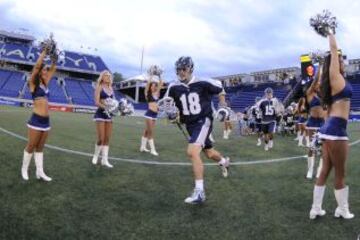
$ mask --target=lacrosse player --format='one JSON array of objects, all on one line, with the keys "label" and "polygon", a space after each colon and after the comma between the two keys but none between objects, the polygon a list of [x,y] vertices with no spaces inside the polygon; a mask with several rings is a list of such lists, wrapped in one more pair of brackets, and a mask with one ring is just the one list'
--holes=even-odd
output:
[{"label": "lacrosse player", "polygon": [[213,117],[213,111],[211,105],[213,95],[219,95],[220,106],[226,106],[224,90],[220,81],[212,80],[203,80],[193,76],[194,64],[191,57],[180,57],[175,64],[176,71],[179,81],[170,85],[167,91],[166,96],[173,98],[176,106],[179,110],[179,121],[184,124],[189,135],[187,153],[192,162],[195,181],[195,187],[192,194],[185,199],[185,203],[194,204],[202,203],[206,200],[204,186],[204,167],[203,162],[200,156],[202,150],[207,157],[218,163],[222,171],[224,177],[228,177],[228,170],[230,163],[229,158],[224,157],[217,151],[213,148],[212,143],[209,137],[212,131]]},{"label": "lacrosse player", "polygon": [[261,99],[258,105],[261,115],[262,122],[261,123],[262,127],[262,131],[264,135],[264,141],[265,143],[264,150],[267,151],[273,147],[274,136],[272,135],[275,133],[276,127],[276,119],[278,112],[278,107],[279,103],[277,99],[273,96],[273,91],[271,87],[265,89],[264,94],[265,92],[265,98]]}]

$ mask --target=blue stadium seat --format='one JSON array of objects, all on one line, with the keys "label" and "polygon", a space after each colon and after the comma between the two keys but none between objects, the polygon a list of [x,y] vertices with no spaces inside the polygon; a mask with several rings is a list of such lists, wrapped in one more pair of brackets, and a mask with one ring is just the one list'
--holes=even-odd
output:
[{"label": "blue stadium seat", "polygon": [[[101,57],[92,55],[78,53],[70,51],[65,51],[65,63],[63,64],[58,63],[58,68],[64,67],[69,69],[73,69],[87,71],[91,71],[100,72],[104,70],[108,69]],[[3,51],[2,57],[3,57],[9,60],[27,62],[33,64],[37,59],[39,55],[40,49],[30,46],[14,43],[3,43],[0,47]],[[45,63],[50,64],[49,58]]]},{"label": "blue stadium seat", "polygon": [[24,74],[20,72],[8,71],[4,70],[0,70],[0,95],[2,96],[13,97],[17,97],[19,96],[19,92],[23,86],[24,84]]}]

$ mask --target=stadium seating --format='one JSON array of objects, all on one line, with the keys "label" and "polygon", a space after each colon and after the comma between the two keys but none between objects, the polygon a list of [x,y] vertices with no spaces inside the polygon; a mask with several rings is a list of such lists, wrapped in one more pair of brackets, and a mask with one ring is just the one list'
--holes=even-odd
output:
[{"label": "stadium seating", "polygon": [[2,56],[5,58],[11,59],[13,60],[28,61],[27,58],[28,53],[30,50],[31,49],[27,46],[19,44],[12,44],[8,43],[6,44],[5,45],[4,43]]},{"label": "stadium seating", "polygon": [[[236,87],[237,91],[233,91],[233,88],[226,89],[227,94],[225,99],[229,102],[232,109],[237,112],[243,112],[246,107],[253,105],[256,97],[263,97],[265,88],[270,87],[274,88],[274,96],[282,101],[285,98],[289,91],[285,86],[277,86],[274,84],[262,84],[258,86],[255,85],[241,86]],[[215,108],[218,104],[218,97],[213,98]]]},{"label": "stadium seating", "polygon": [[351,102],[351,108],[354,110],[360,111],[360,82],[358,83],[354,83],[352,84],[353,90],[353,96]]},{"label": "stadium seating", "polygon": [[74,104],[83,105],[94,105],[93,96],[95,94],[90,81],[87,82],[79,80],[69,78],[65,78],[66,85],[66,89],[69,95],[72,99],[72,103]]},{"label": "stadium seating", "polygon": [[85,60],[89,65],[89,69],[90,68],[95,71],[102,71],[108,68],[99,56],[87,55],[85,54],[83,55]]},{"label": "stadium seating", "polygon": [[[65,62],[61,63],[59,60],[58,65],[59,68],[73,69],[79,71],[83,71],[100,72],[104,70],[108,69],[106,65],[100,57],[87,54],[83,54],[70,51],[65,51]],[[6,43],[1,45],[0,44],[0,48],[2,57],[8,60],[26,62],[33,64],[37,59],[39,55],[40,50],[36,47],[30,46],[14,43]]]},{"label": "stadium seating", "polygon": [[357,74],[348,76],[347,78],[350,83],[351,83],[353,90],[353,95],[351,101],[351,109],[356,111],[360,111],[360,75],[359,73]]},{"label": "stadium seating", "polygon": [[11,71],[5,70],[0,70],[0,95],[2,96],[13,97],[17,97],[19,96],[19,92],[24,85],[25,81],[24,80],[24,74],[20,72]]}]

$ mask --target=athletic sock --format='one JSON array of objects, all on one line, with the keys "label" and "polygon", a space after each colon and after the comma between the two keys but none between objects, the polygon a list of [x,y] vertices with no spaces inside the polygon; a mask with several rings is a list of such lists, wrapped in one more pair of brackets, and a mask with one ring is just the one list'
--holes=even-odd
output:
[{"label": "athletic sock", "polygon": [[202,179],[200,180],[195,180],[195,188],[200,190],[203,191],[204,189],[204,180]]},{"label": "athletic sock", "polygon": [[218,161],[219,165],[225,165],[226,164],[226,160],[223,156],[219,162]]}]

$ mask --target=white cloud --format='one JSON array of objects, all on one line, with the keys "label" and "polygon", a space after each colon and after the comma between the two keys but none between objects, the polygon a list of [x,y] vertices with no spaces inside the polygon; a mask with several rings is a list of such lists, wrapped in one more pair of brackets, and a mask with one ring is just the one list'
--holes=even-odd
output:
[{"label": "white cloud", "polygon": [[145,46],[145,66],[155,63],[163,64],[168,72],[172,72],[174,62],[179,55],[190,55],[194,57],[200,74],[217,75],[274,67],[287,62],[291,65],[296,64],[300,54],[319,48],[327,48],[327,42],[315,34],[308,25],[309,17],[325,8],[331,9],[340,20],[339,35],[339,44],[352,58],[360,55],[359,45],[360,31],[358,24],[360,20],[360,3],[351,0],[339,1],[277,1],[227,0],[223,1],[207,0],[154,0],[150,1],[140,0],[125,1],[107,0],[98,1],[92,0],[66,0],[49,2],[44,0],[3,0],[0,4],[7,7],[6,17],[18,25],[27,24],[33,27],[35,32],[40,32],[42,36],[49,32],[54,32],[57,39],[64,47],[81,52],[80,45],[99,48],[99,53],[113,69],[129,75],[134,74],[140,63],[141,46]]}]

